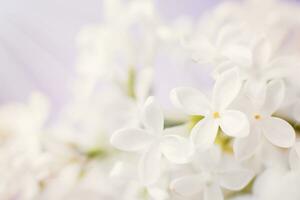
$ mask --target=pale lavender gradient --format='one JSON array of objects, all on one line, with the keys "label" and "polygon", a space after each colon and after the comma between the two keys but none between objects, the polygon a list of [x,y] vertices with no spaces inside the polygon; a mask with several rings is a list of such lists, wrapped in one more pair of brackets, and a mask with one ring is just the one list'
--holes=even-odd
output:
[{"label": "pale lavender gradient", "polygon": [[[39,90],[45,92],[56,106],[61,105],[68,97],[68,87],[74,76],[74,68],[76,57],[75,38],[80,29],[85,25],[93,23],[99,23],[101,20],[101,0],[25,0],[12,0],[6,1],[2,0],[0,11],[0,91],[0,102],[6,102],[14,100],[20,101],[24,101],[31,90]],[[219,0],[156,0],[157,7],[164,16],[169,19],[179,15],[189,15],[195,17],[199,16],[204,11],[219,2]]]},{"label": "pale lavender gradient", "polygon": [[66,93],[68,85],[71,80],[74,73],[74,65],[76,56],[75,37],[79,30],[86,24],[100,22],[101,16],[101,3],[97,0],[90,0],[86,1],[80,0],[48,0],[44,1],[36,0],[12,0],[8,1],[3,1],[0,8],[0,82],[0,98],[1,102],[5,102],[13,100],[25,100],[31,90],[40,90],[49,95],[52,101],[56,104],[60,104],[68,95]]},{"label": "pale lavender gradient", "polygon": [[[1,0],[0,13],[0,103],[6,102],[14,100],[20,101],[24,101],[27,97],[30,91],[37,90],[41,90],[47,94],[55,105],[60,105],[65,102],[68,96],[68,87],[74,77],[74,68],[76,57],[75,37],[83,26],[101,22],[101,0],[8,0]],[[177,16],[182,15],[187,15],[196,18],[223,0],[154,0],[161,14],[168,19],[172,19]],[[170,72],[166,69],[165,72],[160,74],[161,80],[165,81],[164,87],[168,89],[173,85],[167,78]],[[300,2],[300,0],[287,0],[294,2]],[[200,80],[201,84],[206,80]],[[199,80],[194,80],[190,82],[195,82]]]}]

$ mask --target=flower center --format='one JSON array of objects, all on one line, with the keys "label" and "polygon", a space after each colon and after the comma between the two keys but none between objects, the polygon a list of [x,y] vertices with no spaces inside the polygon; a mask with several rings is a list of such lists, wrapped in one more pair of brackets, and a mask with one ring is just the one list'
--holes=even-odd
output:
[{"label": "flower center", "polygon": [[214,112],[213,114],[213,118],[216,118],[214,119],[220,118],[220,116],[219,112]]},{"label": "flower center", "polygon": [[257,114],[255,114],[254,117],[256,120],[260,120],[262,118],[261,115]]}]

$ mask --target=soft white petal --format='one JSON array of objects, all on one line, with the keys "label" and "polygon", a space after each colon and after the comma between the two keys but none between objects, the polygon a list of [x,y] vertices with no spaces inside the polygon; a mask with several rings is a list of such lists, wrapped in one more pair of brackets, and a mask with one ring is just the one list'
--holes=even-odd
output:
[{"label": "soft white petal", "polygon": [[163,130],[164,122],[163,112],[162,111],[160,107],[156,102],[153,97],[149,97],[146,102],[144,106],[144,108],[142,112],[142,120],[147,129],[148,129],[158,134]]},{"label": "soft white petal", "polygon": [[259,200],[253,195],[241,195],[243,196],[239,196],[232,198],[234,199],[229,199],[232,200]]},{"label": "soft white petal", "polygon": [[227,60],[226,61],[219,63],[216,67],[213,72],[213,77],[214,79],[218,79],[220,75],[226,71],[231,69],[237,66],[232,62],[233,61]]},{"label": "soft white petal", "polygon": [[256,104],[257,102],[259,106],[260,105],[264,103],[263,102],[265,99],[266,81],[267,80],[262,79],[258,79],[257,77],[251,77],[249,78],[248,78],[245,84],[244,89],[245,94],[250,100]]},{"label": "soft white petal", "polygon": [[185,196],[191,196],[202,192],[203,188],[203,182],[201,179],[201,175],[194,174],[196,175],[191,175],[182,177],[172,181],[170,186],[171,190],[180,195]]},{"label": "soft white petal", "polygon": [[227,47],[227,44],[234,44],[234,42],[239,34],[240,31],[239,30],[240,27],[237,26],[232,24],[227,24],[223,26],[218,31],[218,33],[216,39],[216,46],[220,47],[221,48]]},{"label": "soft white petal", "polygon": [[128,129],[123,129],[115,132],[112,136],[110,140],[111,144],[115,147],[121,150],[128,151],[136,151],[144,149],[152,143],[154,138],[150,134],[143,130],[134,128],[126,128]]},{"label": "soft white petal", "polygon": [[294,146],[290,151],[289,156],[289,163],[292,170],[300,170],[300,142],[297,142]]},{"label": "soft white petal", "polygon": [[300,142],[299,141],[294,145],[294,149],[295,149],[297,154],[298,154],[299,157],[300,155]]},{"label": "soft white petal", "polygon": [[252,54],[250,49],[244,46],[239,45],[235,44],[230,44],[224,48],[222,54],[228,58],[234,65],[231,66],[234,67],[235,65],[244,66],[248,66],[250,65],[252,60],[251,59]]},{"label": "soft white petal", "polygon": [[262,39],[258,40],[253,50],[253,66],[256,68],[264,68],[268,67],[267,65],[271,58],[271,46],[269,42],[264,38],[260,38]]},{"label": "soft white petal", "polygon": [[295,105],[293,111],[293,118],[298,122],[300,122],[300,101],[298,101]]},{"label": "soft white petal", "polygon": [[168,136],[164,136],[162,141],[161,144],[161,150],[163,154],[166,158],[172,162],[179,164],[185,163],[188,162],[189,159],[192,153],[192,146],[188,139],[179,136],[173,135],[166,135]]},{"label": "soft white petal", "polygon": [[299,87],[299,77],[297,71],[298,73],[299,67],[299,56],[282,56],[274,59],[273,58],[272,64],[268,70],[266,74],[268,79],[270,80],[275,78],[279,79],[286,78],[286,79],[289,83],[298,87]]},{"label": "soft white petal", "polygon": [[144,185],[150,185],[154,183],[159,179],[160,175],[160,166],[161,156],[161,152],[159,144],[155,143],[149,147],[149,148],[142,156],[140,160],[138,168],[139,172],[139,176],[141,181]]},{"label": "soft white petal", "polygon": [[213,105],[213,109],[217,109],[215,110],[218,111],[227,108],[232,102],[235,99],[239,92],[241,87],[241,82],[239,77],[238,70],[234,68],[222,73],[218,78],[216,81],[213,92],[213,100],[212,98]]},{"label": "soft white petal", "polygon": [[273,144],[280,147],[286,148],[290,147],[294,145],[296,136],[295,131],[291,125],[287,122],[279,118],[273,117],[269,117],[271,118],[264,119],[263,122],[263,133],[266,138]]},{"label": "soft white petal", "polygon": [[127,181],[133,179],[137,179],[136,167],[137,166],[132,163],[120,161],[116,162],[118,163],[115,163],[110,172],[110,177],[115,178],[120,180],[124,180]]},{"label": "soft white petal", "polygon": [[251,180],[254,176],[254,175],[253,171],[246,169],[233,169],[231,170],[227,170],[218,174],[219,176],[219,182],[221,186],[227,189],[236,191],[239,190],[240,190],[246,186]]},{"label": "soft white petal", "polygon": [[294,148],[292,149],[291,150],[289,154],[289,164],[291,169],[294,170],[300,170],[300,157],[297,153],[295,149]]},{"label": "soft white petal", "polygon": [[247,137],[241,138],[236,138],[233,143],[233,149],[235,157],[239,160],[244,160],[249,158],[256,152],[259,147],[261,143],[261,129],[257,126],[252,126],[251,129],[250,133]]},{"label": "soft white petal", "polygon": [[206,36],[202,35],[198,35],[196,39],[197,40],[189,41],[189,42],[184,44],[185,48],[191,52],[191,57],[197,62],[201,64],[205,64],[210,63],[214,61],[214,57],[216,53],[216,49]]},{"label": "soft white petal", "polygon": [[172,90],[170,96],[171,100],[174,105],[182,110],[186,113],[190,115],[206,115],[210,110],[210,105],[208,101],[206,96],[196,89],[187,87],[180,87]]},{"label": "soft white petal", "polygon": [[222,191],[219,185],[215,184],[210,184],[205,187],[204,194],[204,200],[222,200],[224,199]]},{"label": "soft white petal", "polygon": [[264,113],[268,115],[272,115],[276,110],[278,110],[281,104],[284,99],[285,95],[285,88],[284,84],[282,80],[274,80],[269,83],[268,84],[266,88],[265,100],[263,105],[261,109],[262,109]]},{"label": "soft white petal", "polygon": [[205,150],[212,146],[214,142],[218,132],[218,129],[219,125],[217,121],[209,117],[208,117],[206,118],[205,118],[196,124],[193,128],[191,132],[191,139],[193,143],[197,149]]},{"label": "soft white petal", "polygon": [[212,147],[205,151],[201,152],[197,152],[194,157],[192,164],[195,165],[195,168],[204,170],[205,171],[210,171],[217,168],[219,166],[221,159],[222,154],[221,150],[218,145],[213,145]]},{"label": "soft white petal", "polygon": [[163,188],[155,187],[156,186],[152,187],[148,187],[148,192],[150,197],[156,200],[165,200],[170,199],[170,195],[167,190],[166,190]]},{"label": "soft white petal", "polygon": [[220,126],[223,132],[228,135],[234,137],[246,137],[249,133],[249,122],[247,116],[243,113],[239,111],[232,110],[228,110],[221,113],[220,122]]},{"label": "soft white petal", "polygon": [[275,146],[271,143],[265,138],[264,139],[263,137],[264,141],[259,150],[259,155],[260,159],[264,166],[265,166],[268,168],[275,166],[280,167],[278,166],[285,167],[286,167],[287,163],[287,155],[285,151],[282,151],[282,149]]}]

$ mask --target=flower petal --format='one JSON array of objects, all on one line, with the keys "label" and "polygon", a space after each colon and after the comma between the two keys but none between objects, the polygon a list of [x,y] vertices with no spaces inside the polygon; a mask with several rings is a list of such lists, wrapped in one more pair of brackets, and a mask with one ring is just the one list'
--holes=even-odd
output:
[{"label": "flower petal", "polygon": [[279,118],[273,117],[271,117],[264,120],[263,121],[263,133],[266,138],[273,144],[280,147],[287,148],[288,148],[294,145],[296,136],[295,135],[295,131],[291,125],[287,122]]},{"label": "flower petal", "polygon": [[136,165],[132,164],[135,162],[132,163],[120,161],[116,162],[118,163],[115,163],[110,172],[110,177],[121,180],[123,180],[127,181],[133,179],[137,180],[136,171]]},{"label": "flower petal", "polygon": [[281,104],[284,99],[285,95],[285,88],[284,84],[282,80],[273,80],[267,85],[264,103],[261,109],[262,109],[263,113],[267,115],[271,115],[277,110],[278,110]]},{"label": "flower petal", "polygon": [[289,156],[289,160],[290,168],[293,170],[299,170],[300,168],[300,156],[297,152],[295,148],[292,148],[290,151]]},{"label": "flower petal", "polygon": [[213,104],[213,108],[217,110],[222,110],[228,107],[239,93],[241,86],[241,82],[239,78],[238,70],[234,68],[226,71],[221,74],[216,81],[213,92],[213,98],[212,100]]},{"label": "flower petal", "polygon": [[299,170],[300,168],[300,142],[297,142],[294,146],[290,151],[289,156],[289,163],[292,170]]},{"label": "flower petal", "polygon": [[217,169],[220,164],[221,159],[222,155],[221,149],[217,145],[213,145],[212,147],[205,151],[200,152],[199,150],[197,153],[196,153],[192,163],[195,167],[195,168],[204,170],[205,171],[210,171],[216,169]]},{"label": "flower petal", "polygon": [[253,171],[246,169],[233,169],[231,170],[227,170],[218,174],[219,176],[219,182],[221,186],[227,189],[235,191],[240,190],[246,186],[254,176],[254,175]]},{"label": "flower petal", "polygon": [[252,126],[251,129],[250,133],[247,137],[241,138],[236,138],[233,143],[233,148],[235,157],[239,160],[244,160],[249,158],[255,153],[259,146],[261,141],[261,129],[257,126]]},{"label": "flower petal", "polygon": [[299,101],[294,105],[293,112],[293,118],[298,122],[300,122],[300,101]]},{"label": "flower petal", "polygon": [[161,144],[161,150],[163,154],[166,158],[172,162],[179,164],[185,163],[188,162],[189,159],[192,153],[192,147],[189,141],[185,138],[179,136],[173,135],[166,135],[168,136],[164,136],[162,141]]},{"label": "flower petal", "polygon": [[264,38],[260,38],[256,43],[253,50],[253,66],[257,68],[266,68],[268,65],[271,58],[271,46],[269,42]]},{"label": "flower petal", "polygon": [[160,188],[159,186],[156,186],[152,187],[148,187],[147,190],[151,199],[160,200],[165,200],[170,199],[170,195],[168,191],[163,188]]},{"label": "flower petal", "polygon": [[239,111],[232,110],[228,110],[221,113],[220,122],[220,126],[223,132],[228,135],[234,137],[246,137],[249,133],[249,122],[247,116],[243,113]]},{"label": "flower petal", "polygon": [[115,147],[121,150],[128,151],[137,151],[141,150],[145,148],[152,143],[154,138],[144,130],[133,128],[126,128],[128,129],[123,129],[118,131],[113,134],[110,140],[111,144]]},{"label": "flower petal", "polygon": [[204,200],[222,200],[224,199],[222,191],[219,185],[215,184],[210,184],[205,187],[204,194]]},{"label": "flower petal", "polygon": [[216,53],[216,49],[214,45],[208,40],[210,39],[206,37],[208,36],[202,35],[200,33],[194,41],[185,41],[183,45],[185,46],[185,47],[191,54],[192,59],[201,64],[206,64],[210,63],[214,61],[214,57]]},{"label": "flower petal", "polygon": [[152,184],[156,182],[159,179],[160,175],[160,169],[161,153],[159,145],[160,144],[154,143],[149,148],[142,156],[140,160],[138,168],[139,172],[139,176],[142,183],[147,186]]},{"label": "flower petal", "polygon": [[185,176],[172,181],[170,186],[171,190],[180,195],[185,196],[191,196],[202,192],[203,188],[203,182],[201,179],[201,175],[188,175],[190,176]]},{"label": "flower petal", "polygon": [[224,48],[222,52],[223,55],[225,56],[233,63],[232,66],[233,68],[235,65],[242,66],[248,66],[251,64],[252,54],[251,50],[248,47],[240,45],[234,44],[232,44],[225,47]]},{"label": "flower petal", "polygon": [[300,158],[300,142],[299,141],[294,145],[294,150],[295,148],[296,152]]},{"label": "flower petal", "polygon": [[185,87],[180,87],[172,90],[170,96],[172,103],[177,107],[186,113],[190,115],[200,115],[204,116],[205,115],[209,112],[210,108],[210,104],[208,101],[206,96],[199,91],[193,88]]},{"label": "flower petal", "polygon": [[265,96],[266,84],[266,80],[262,79],[258,79],[257,77],[249,77],[246,82],[243,88],[244,88],[243,90],[246,96],[256,105],[256,104],[259,105],[263,104],[263,103]]},{"label": "flower petal", "polygon": [[217,121],[209,117],[207,117],[202,120],[195,125],[191,132],[191,139],[193,143],[196,147],[197,148],[201,150],[206,150],[213,145],[214,142],[218,132],[218,129],[219,125]]},{"label": "flower petal", "polygon": [[163,129],[164,124],[164,120],[163,113],[160,107],[155,101],[153,97],[149,97],[146,101],[143,109],[142,116],[142,120],[146,128],[154,132],[155,133],[160,134]]}]

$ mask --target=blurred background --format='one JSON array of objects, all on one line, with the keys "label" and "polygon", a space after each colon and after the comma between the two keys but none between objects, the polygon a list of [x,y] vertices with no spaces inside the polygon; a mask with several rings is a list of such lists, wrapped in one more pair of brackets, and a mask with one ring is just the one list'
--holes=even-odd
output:
[{"label": "blurred background", "polygon": [[[0,92],[0,103],[12,101],[22,101],[26,99],[30,91],[37,90],[44,92],[51,100],[54,105],[61,106],[69,96],[67,88],[74,77],[74,68],[76,60],[76,46],[75,39],[80,29],[89,24],[101,23],[102,14],[101,11],[102,4],[101,0],[25,0],[11,0],[7,1],[1,0],[0,13]],[[222,1],[218,0],[155,0],[156,5],[161,15],[167,19],[171,19],[175,16],[187,15],[194,18],[201,16],[205,11],[212,8]]]}]

